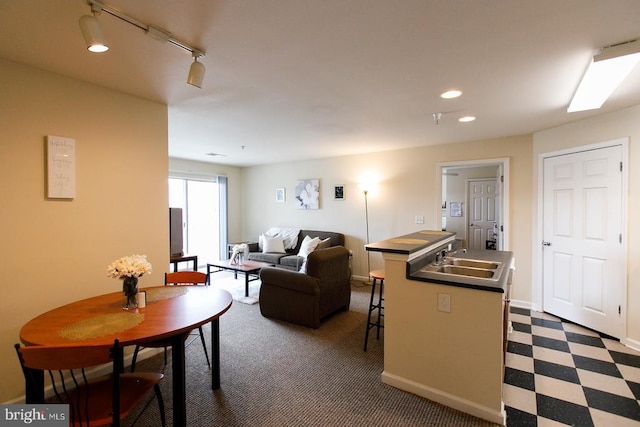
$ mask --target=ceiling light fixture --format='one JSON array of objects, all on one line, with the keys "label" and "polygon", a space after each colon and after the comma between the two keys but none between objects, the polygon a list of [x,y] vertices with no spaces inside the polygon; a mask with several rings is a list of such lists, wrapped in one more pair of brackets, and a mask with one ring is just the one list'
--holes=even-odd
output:
[{"label": "ceiling light fixture", "polygon": [[465,123],[474,121],[477,118],[474,116],[463,116],[465,117],[461,117],[457,120],[460,122]]},{"label": "ceiling light fixture", "polygon": [[[99,24],[95,16],[101,12],[104,12],[138,28],[142,30],[151,37],[162,42],[167,42],[181,49],[190,53],[194,59],[189,72],[188,83],[200,88],[204,78],[205,68],[203,64],[197,61],[199,58],[203,58],[206,54],[202,49],[196,48],[175,38],[171,33],[159,27],[143,23],[105,4],[95,0],[87,0],[94,16],[85,15],[80,18],[80,26],[84,37],[87,42],[90,51],[95,52],[101,52],[109,50],[104,41],[105,39]],[[92,49],[92,41],[102,42],[102,50]]]},{"label": "ceiling light fixture", "polygon": [[637,39],[602,48],[598,54],[594,56],[566,112],[574,112],[601,108],[603,104],[637,64],[640,60],[640,39]]},{"label": "ceiling light fixture", "polygon": [[461,96],[462,92],[463,91],[457,90],[449,90],[439,95],[444,99],[452,99]]},{"label": "ceiling light fixture", "polygon": [[107,51],[109,48],[106,43],[106,39],[103,32],[97,17],[102,12],[102,7],[98,4],[91,4],[91,11],[93,15],[85,15],[80,18],[79,22],[80,28],[86,43],[88,50],[95,53],[99,53]]}]

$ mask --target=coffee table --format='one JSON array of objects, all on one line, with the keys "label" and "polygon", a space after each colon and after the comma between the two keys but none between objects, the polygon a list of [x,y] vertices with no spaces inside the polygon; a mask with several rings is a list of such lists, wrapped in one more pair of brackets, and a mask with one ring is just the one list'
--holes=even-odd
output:
[{"label": "coffee table", "polygon": [[233,263],[229,260],[222,260],[211,263],[207,263],[207,274],[209,282],[211,279],[212,268],[216,268],[219,270],[214,270],[213,272],[225,270],[243,273],[245,274],[245,297],[249,297],[249,282],[254,281],[259,279],[258,275],[260,270],[265,267],[272,267],[274,264],[256,261],[246,260],[241,263]]}]

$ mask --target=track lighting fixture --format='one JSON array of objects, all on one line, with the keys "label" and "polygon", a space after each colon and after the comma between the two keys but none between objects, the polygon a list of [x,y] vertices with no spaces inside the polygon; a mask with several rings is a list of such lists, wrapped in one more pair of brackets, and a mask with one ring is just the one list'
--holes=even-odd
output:
[{"label": "track lighting fixture", "polygon": [[154,25],[148,25],[126,15],[122,12],[100,2],[95,0],[87,0],[87,4],[91,5],[91,10],[94,16],[85,15],[80,18],[80,28],[90,51],[95,52],[103,52],[109,49],[106,44],[104,35],[96,16],[103,12],[115,17],[142,30],[151,37],[162,42],[167,42],[175,46],[192,54],[194,61],[191,65],[187,81],[188,84],[201,88],[204,79],[205,67],[198,59],[205,57],[205,51],[191,46],[174,37],[171,33],[161,28]]},{"label": "track lighting fixture", "polygon": [[194,59],[194,61],[191,65],[187,80],[187,83],[191,85],[196,87],[201,88],[203,83],[205,71],[205,66],[200,62],[198,62],[198,59],[201,55],[201,53],[195,50],[192,55]]},{"label": "track lighting fixture", "polygon": [[109,48],[106,43],[106,39],[103,32],[97,17],[102,12],[102,6],[94,3],[95,4],[91,4],[91,10],[93,15],[85,15],[80,18],[79,23],[82,33],[87,45],[87,49],[92,52],[98,53],[107,51]]}]

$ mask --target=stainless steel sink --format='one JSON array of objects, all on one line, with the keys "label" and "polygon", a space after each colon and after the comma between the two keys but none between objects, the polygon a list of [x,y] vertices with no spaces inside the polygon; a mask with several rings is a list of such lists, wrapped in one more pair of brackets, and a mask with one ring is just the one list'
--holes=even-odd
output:
[{"label": "stainless steel sink", "polygon": [[494,270],[498,268],[499,264],[494,262],[475,260],[468,259],[454,258],[452,262],[454,266],[463,266],[470,267],[487,269]]},{"label": "stainless steel sink", "polygon": [[488,269],[459,266],[460,265],[444,265],[432,271],[448,274],[474,277],[483,278],[494,278],[495,272]]},{"label": "stainless steel sink", "polygon": [[435,262],[427,265],[419,271],[421,277],[453,282],[477,284],[486,283],[496,283],[501,279],[504,268],[503,262],[464,258],[454,257],[446,257],[444,261]]}]

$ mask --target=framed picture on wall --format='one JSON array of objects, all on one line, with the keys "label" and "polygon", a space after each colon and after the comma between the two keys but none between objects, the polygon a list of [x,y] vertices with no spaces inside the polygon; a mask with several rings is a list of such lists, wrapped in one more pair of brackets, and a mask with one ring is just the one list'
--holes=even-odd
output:
[{"label": "framed picture on wall", "polygon": [[286,195],[286,191],[284,187],[278,187],[280,188],[276,188],[276,202],[285,202]]},{"label": "framed picture on wall", "polygon": [[319,209],[319,179],[306,179],[296,181],[295,192],[295,203],[297,209],[314,210]]},{"label": "framed picture on wall", "polygon": [[461,217],[463,216],[462,203],[463,202],[450,202],[450,216],[453,217]]},{"label": "framed picture on wall", "polygon": [[344,189],[344,185],[335,185],[334,188],[334,200],[340,200],[340,201],[344,200],[345,196]]}]

